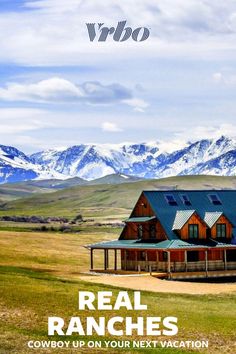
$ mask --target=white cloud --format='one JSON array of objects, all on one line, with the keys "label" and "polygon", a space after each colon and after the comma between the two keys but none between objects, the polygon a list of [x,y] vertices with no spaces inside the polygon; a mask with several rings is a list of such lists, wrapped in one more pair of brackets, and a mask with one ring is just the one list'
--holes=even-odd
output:
[{"label": "white cloud", "polygon": [[212,75],[212,77],[214,82],[218,84],[222,84],[226,86],[235,86],[236,84],[236,74],[231,72],[221,73],[222,72],[217,72]]},{"label": "white cloud", "polygon": [[[236,41],[236,8],[234,0],[228,0],[223,3],[210,0],[165,0],[157,2],[150,0],[131,0],[118,2],[114,0],[89,0],[85,1],[77,0],[58,1],[54,0],[42,0],[38,1],[26,1],[25,6],[29,9],[24,12],[0,13],[0,61],[15,62],[28,65],[75,65],[93,63],[104,63],[110,60],[118,61],[125,56],[134,58],[138,55],[151,57],[158,56],[181,56],[202,57],[207,53],[213,58],[217,58],[216,53],[227,56],[226,50],[234,50]],[[116,25],[117,21],[126,19],[133,28],[140,26],[148,26],[151,30],[151,35],[149,40],[143,43],[127,42],[123,45],[111,41],[101,44],[89,42],[85,22],[103,22],[109,26]]]},{"label": "white cloud", "polygon": [[43,80],[37,83],[33,84],[27,84],[9,83],[6,88],[0,88],[0,99],[10,101],[20,101],[43,102],[49,102],[75,100],[81,99],[83,96],[82,90],[78,87],[72,83],[66,80],[59,78],[52,78],[47,80]]},{"label": "white cloud", "polygon": [[217,72],[213,74],[212,77],[214,82],[218,83],[222,82],[223,78],[223,77],[222,73],[218,72]]},{"label": "white cloud", "polygon": [[[47,120],[48,112],[43,110],[38,109],[24,108],[0,108],[0,124],[1,128],[0,135],[10,134],[8,135],[24,132],[31,131],[51,127],[51,123]],[[41,118],[45,117],[45,119]]]},{"label": "white cloud", "polygon": [[76,103],[103,104],[115,104],[119,103],[128,105],[133,108],[145,109],[148,105],[145,101],[133,97],[132,91],[123,86],[118,84],[104,85],[98,82],[86,82],[80,85],[75,84],[68,80],[56,77],[54,77],[31,84],[23,83],[8,83],[5,88],[0,88],[0,100],[11,101],[36,102],[43,103],[47,102],[52,103]]},{"label": "white cloud", "polygon": [[122,129],[118,127],[116,123],[108,122],[104,122],[102,125],[102,130],[108,132],[121,132],[122,130]]},{"label": "white cloud", "polygon": [[[232,137],[236,137],[236,125],[228,123],[223,123],[225,124],[221,124],[212,126],[207,125],[205,126],[197,126],[193,129],[191,129],[191,141],[195,141],[203,139],[216,138],[220,137],[220,136],[224,135]],[[174,138],[174,140],[179,141],[189,141],[189,131],[184,129],[178,131],[173,134]]]},{"label": "white cloud", "polygon": [[141,99],[133,98],[129,99],[123,100],[123,102],[129,105],[135,109],[133,110],[140,112],[144,112],[145,110],[149,105],[148,103]]}]

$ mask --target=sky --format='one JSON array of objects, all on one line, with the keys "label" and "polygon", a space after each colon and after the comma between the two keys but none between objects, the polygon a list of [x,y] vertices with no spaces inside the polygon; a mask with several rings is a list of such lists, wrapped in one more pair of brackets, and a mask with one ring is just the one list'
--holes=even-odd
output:
[{"label": "sky", "polygon": [[[0,0],[0,144],[15,146],[27,153],[63,146],[69,146],[85,143],[111,143],[159,141],[169,150],[181,147],[184,142],[223,135],[236,136],[236,0],[226,0],[222,3],[209,0],[130,0],[123,1],[113,0],[56,0],[14,1]],[[90,41],[85,23],[95,23],[95,29],[99,34],[98,25],[104,22],[103,26],[116,27],[119,21],[127,21],[127,26],[132,28],[145,27],[150,31],[150,37],[141,43],[130,39],[125,42],[115,42],[111,34],[106,42]]]}]

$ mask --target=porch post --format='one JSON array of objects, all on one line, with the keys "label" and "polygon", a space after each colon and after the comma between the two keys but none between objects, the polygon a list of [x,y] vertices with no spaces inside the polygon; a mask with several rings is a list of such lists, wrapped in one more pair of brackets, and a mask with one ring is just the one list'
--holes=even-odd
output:
[{"label": "porch post", "polygon": [[127,252],[128,251],[124,250],[124,267],[126,271],[127,269]]},{"label": "porch post", "polygon": [[145,252],[145,271],[148,271],[148,258],[147,249]]},{"label": "porch post", "polygon": [[93,248],[91,248],[90,251],[90,270],[93,270]]},{"label": "porch post", "polygon": [[107,249],[107,255],[106,259],[107,263],[107,269],[109,269],[109,249]]},{"label": "porch post", "polygon": [[168,266],[167,264],[168,268],[168,278],[171,278],[171,274],[170,259],[170,251],[167,251],[167,256]]},{"label": "porch post", "polygon": [[205,265],[206,277],[208,277],[208,252],[209,251],[205,250]]},{"label": "porch post", "polygon": [[159,264],[159,254],[157,250],[156,252],[156,269],[158,272]]},{"label": "porch post", "polygon": [[135,252],[135,270],[138,270],[138,254],[136,249]]},{"label": "porch post", "polygon": [[117,249],[114,249],[114,270],[117,270]]},{"label": "porch post", "polygon": [[188,271],[187,266],[187,250],[185,250],[184,253],[184,257],[185,269],[186,273]]},{"label": "porch post", "polygon": [[224,249],[224,269],[227,270],[227,251],[228,250]]},{"label": "porch post", "polygon": [[107,268],[107,260],[106,262],[107,254],[106,249],[104,249],[104,270],[108,269]]}]

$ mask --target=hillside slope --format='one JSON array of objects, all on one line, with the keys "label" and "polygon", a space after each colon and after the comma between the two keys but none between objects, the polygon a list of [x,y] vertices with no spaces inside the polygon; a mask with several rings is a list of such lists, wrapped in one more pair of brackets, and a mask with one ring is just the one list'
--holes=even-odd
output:
[{"label": "hillside slope", "polygon": [[236,177],[199,176],[180,176],[156,180],[147,180],[129,183],[125,183],[112,185],[113,184],[90,185],[78,186],[51,193],[42,194],[38,194],[28,198],[24,198],[9,202],[2,202],[0,205],[0,215],[27,215],[62,216],[73,217],[80,213],[87,217],[99,217],[103,216],[115,218],[117,216],[127,215],[137,199],[142,190],[167,189],[220,189],[224,188],[228,189],[236,189]]}]

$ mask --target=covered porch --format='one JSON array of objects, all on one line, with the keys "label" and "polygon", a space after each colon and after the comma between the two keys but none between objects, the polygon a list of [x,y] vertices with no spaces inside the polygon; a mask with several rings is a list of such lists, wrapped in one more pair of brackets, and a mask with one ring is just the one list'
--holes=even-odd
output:
[{"label": "covered porch", "polygon": [[[236,247],[231,247],[230,246],[222,248],[197,247],[185,249],[178,249],[158,248],[153,246],[157,244],[147,243],[141,243],[134,249],[132,242],[128,242],[126,247],[122,247],[118,244],[114,245],[109,244],[103,244],[103,247],[98,247],[94,248],[90,245],[90,271],[98,271],[94,262],[94,253],[98,248],[103,254],[103,268],[99,271],[110,272],[133,272],[138,273],[143,272],[156,273],[160,274],[164,273],[170,278],[175,274],[179,273],[192,274],[198,272],[203,273],[205,278],[209,276],[214,272],[219,272],[223,276],[228,274],[236,276]],[[123,246],[125,241],[123,241]]]}]

